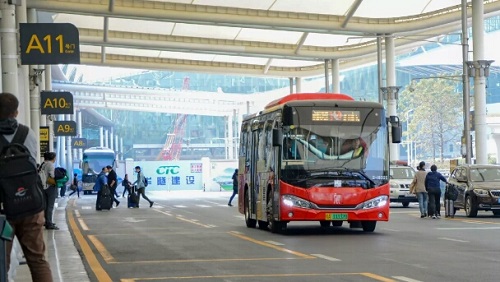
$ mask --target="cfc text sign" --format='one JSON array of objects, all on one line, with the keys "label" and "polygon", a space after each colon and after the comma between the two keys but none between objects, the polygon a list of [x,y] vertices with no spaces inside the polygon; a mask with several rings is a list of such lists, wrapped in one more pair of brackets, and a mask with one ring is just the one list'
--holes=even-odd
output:
[{"label": "cfc text sign", "polygon": [[54,135],[57,136],[76,136],[76,122],[74,121],[54,121]]},{"label": "cfc text sign", "polygon": [[73,99],[73,95],[69,92],[42,91],[40,95],[41,95],[41,114],[45,115],[58,114],[74,114]]},{"label": "cfc text sign", "polygon": [[77,28],[73,25],[69,23],[20,23],[21,65],[53,64],[80,64],[79,33]]}]

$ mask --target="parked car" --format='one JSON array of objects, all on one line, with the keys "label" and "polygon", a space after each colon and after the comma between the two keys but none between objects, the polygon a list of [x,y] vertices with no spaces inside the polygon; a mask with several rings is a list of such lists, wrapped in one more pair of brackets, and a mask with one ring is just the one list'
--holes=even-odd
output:
[{"label": "parked car", "polygon": [[402,203],[403,207],[408,207],[411,202],[419,202],[415,194],[411,194],[409,190],[410,185],[415,175],[415,171],[412,167],[400,165],[390,165],[390,202],[397,202]]},{"label": "parked car", "polygon": [[458,196],[454,204],[455,211],[463,208],[467,217],[476,217],[479,210],[492,211],[494,215],[500,215],[500,165],[462,165],[455,168],[448,179],[448,185],[453,185],[458,191]]}]

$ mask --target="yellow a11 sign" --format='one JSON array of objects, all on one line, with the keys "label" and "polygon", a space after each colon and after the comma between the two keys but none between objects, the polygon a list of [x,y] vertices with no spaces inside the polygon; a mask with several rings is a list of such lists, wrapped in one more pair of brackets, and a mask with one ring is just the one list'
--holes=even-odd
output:
[{"label": "yellow a11 sign", "polygon": [[77,136],[76,123],[75,121],[54,121],[54,135],[57,136]]}]

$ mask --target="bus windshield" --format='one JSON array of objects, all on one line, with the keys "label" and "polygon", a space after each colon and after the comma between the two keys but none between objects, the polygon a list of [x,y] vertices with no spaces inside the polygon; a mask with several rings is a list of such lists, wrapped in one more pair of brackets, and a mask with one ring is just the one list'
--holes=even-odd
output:
[{"label": "bus windshield", "polygon": [[107,166],[109,165],[114,166],[115,157],[114,154],[102,153],[86,153],[83,157],[83,174],[91,175],[94,174],[98,174],[101,172],[102,168]]},{"label": "bus windshield", "polygon": [[[335,120],[335,118],[311,119],[311,109],[307,107],[295,107],[294,112],[294,124],[284,129],[282,145],[282,180],[296,186],[308,188],[325,183],[317,180],[319,178],[345,179],[354,180],[359,179],[364,180],[354,185],[368,188],[378,186],[388,182],[389,167],[385,161],[388,157],[388,139],[384,113],[383,109],[352,109],[337,111],[343,113],[356,113],[348,120]],[[352,186],[350,181],[348,184],[340,186]],[[316,181],[307,181],[312,179]]]}]

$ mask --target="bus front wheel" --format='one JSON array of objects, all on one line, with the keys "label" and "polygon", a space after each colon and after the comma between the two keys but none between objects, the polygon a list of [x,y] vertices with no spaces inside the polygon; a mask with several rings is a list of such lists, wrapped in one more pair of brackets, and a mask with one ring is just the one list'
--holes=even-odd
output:
[{"label": "bus front wheel", "polygon": [[363,231],[366,232],[373,232],[375,230],[376,224],[378,222],[374,221],[362,221],[361,223]]},{"label": "bus front wheel", "polygon": [[249,209],[250,203],[248,193],[248,191],[245,192],[244,201],[244,211],[246,226],[249,228],[255,228],[256,226],[257,221],[256,220],[251,218]]},{"label": "bus front wheel", "polygon": [[285,231],[287,226],[287,223],[282,221],[278,221],[274,219],[274,209],[273,204],[274,200],[274,196],[268,196],[267,211],[267,216],[269,228],[272,233],[280,233]]}]

